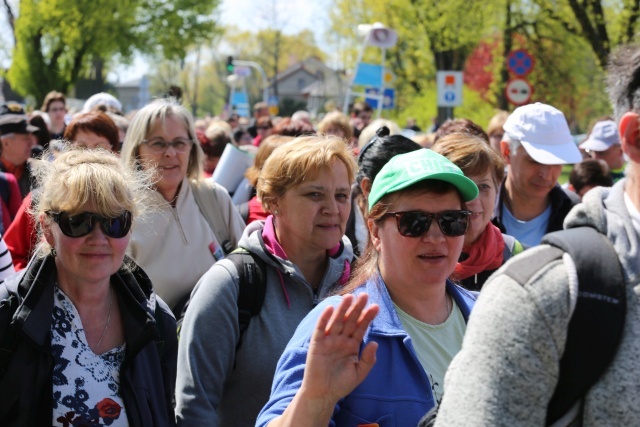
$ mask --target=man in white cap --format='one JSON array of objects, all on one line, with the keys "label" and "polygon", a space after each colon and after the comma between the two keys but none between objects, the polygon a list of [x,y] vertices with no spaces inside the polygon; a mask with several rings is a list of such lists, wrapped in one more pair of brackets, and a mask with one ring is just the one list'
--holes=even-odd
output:
[{"label": "man in white cap", "polygon": [[[629,160],[628,175],[610,188],[599,187],[588,192],[581,203],[570,212],[564,223],[566,229],[590,226],[611,242],[624,276],[622,293],[626,298],[617,297],[597,298],[604,295],[577,291],[584,286],[578,278],[576,262],[568,253],[540,268],[525,283],[520,274],[508,275],[505,270],[537,265],[552,248],[544,244],[527,250],[509,261],[508,267],[499,270],[485,284],[469,321],[461,350],[450,364],[445,377],[445,392],[437,415],[436,427],[479,426],[501,427],[506,426],[580,425],[584,427],[607,426],[640,426],[640,261],[640,48],[637,44],[620,47],[612,53],[608,70],[608,87],[620,135],[620,143]],[[590,326],[611,335],[621,334],[615,355],[604,367],[594,369],[589,363],[582,363],[606,347],[595,342],[593,329],[583,330],[587,341],[592,343],[591,348],[582,353],[578,363],[561,365],[569,343],[568,334],[581,302],[591,300],[610,305],[609,312],[587,310],[588,319],[594,319]],[[555,424],[547,417],[552,395],[556,394],[559,379],[567,369],[577,368],[573,379],[590,376],[594,381],[586,391],[576,381],[567,384],[573,393],[560,393],[555,396],[567,399],[575,411],[567,413]],[[621,330],[612,326],[612,313],[615,306],[621,307],[625,313]]]},{"label": "man in white cap", "polygon": [[557,182],[563,165],[577,163],[583,159],[571,135],[564,114],[552,106],[540,103],[536,103],[517,108],[509,117],[503,127],[505,132],[501,144],[501,153],[508,166],[508,170],[496,203],[493,222],[505,233],[513,236],[521,242],[529,246],[537,246],[544,234],[562,229],[563,219],[579,199],[571,197],[561,189]]},{"label": "man in white cap", "polygon": [[596,122],[588,137],[579,147],[588,152],[592,158],[604,160],[609,167],[614,183],[624,177],[625,166],[626,162],[622,148],[620,144],[620,139],[617,126],[614,120],[607,119]]}]

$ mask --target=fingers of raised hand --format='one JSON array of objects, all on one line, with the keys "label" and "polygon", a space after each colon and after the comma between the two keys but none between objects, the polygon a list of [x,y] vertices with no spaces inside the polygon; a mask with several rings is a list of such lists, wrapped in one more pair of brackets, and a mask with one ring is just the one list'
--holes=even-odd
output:
[{"label": "fingers of raised hand", "polygon": [[334,311],[325,328],[325,336],[334,335],[339,335],[352,338],[358,341],[361,340],[369,325],[380,309],[375,303],[367,307],[368,296],[365,292],[355,297],[352,295],[345,295],[342,301]]},{"label": "fingers of raised hand", "polygon": [[362,341],[362,340],[367,329],[372,321],[379,312],[379,306],[376,304],[372,304],[365,308],[364,308],[357,322],[356,322],[354,330],[351,333],[351,337],[358,342]]},{"label": "fingers of raised hand", "polygon": [[351,312],[351,316],[354,313],[350,309],[355,302],[357,305],[357,300],[355,300],[354,295],[348,294],[343,296],[342,300],[338,306],[335,309],[325,329],[325,336],[332,335],[340,335],[343,331],[348,318],[346,314]]}]

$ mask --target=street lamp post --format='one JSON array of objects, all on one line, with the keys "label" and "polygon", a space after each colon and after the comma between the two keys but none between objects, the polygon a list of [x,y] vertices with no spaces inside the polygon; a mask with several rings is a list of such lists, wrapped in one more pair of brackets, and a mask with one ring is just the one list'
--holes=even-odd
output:
[{"label": "street lamp post", "polygon": [[[358,33],[364,37],[358,55],[356,66],[353,77],[347,89],[343,107],[343,113],[348,115],[348,109],[350,100],[353,95],[367,97],[377,97],[378,101],[377,116],[379,119],[383,107],[385,86],[385,73],[386,49],[393,47],[397,41],[397,32],[394,30],[385,26],[381,23],[377,22],[372,25],[368,24],[362,24],[358,26]],[[380,76],[379,89],[377,96],[372,96],[362,92],[353,92],[352,89],[357,76],[359,69],[365,50],[368,45],[379,47],[381,50]]]}]

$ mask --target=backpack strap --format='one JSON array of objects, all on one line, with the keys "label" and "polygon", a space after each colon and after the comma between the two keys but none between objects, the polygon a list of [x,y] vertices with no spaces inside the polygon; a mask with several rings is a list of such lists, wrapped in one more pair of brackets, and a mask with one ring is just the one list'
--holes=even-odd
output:
[{"label": "backpack strap", "polygon": [[504,263],[511,258],[520,253],[524,250],[522,243],[518,241],[515,237],[503,233],[502,235],[505,245],[503,252],[503,257]]},{"label": "backpack strap", "polygon": [[560,362],[560,375],[554,394],[548,406],[547,425],[554,423],[572,408],[601,376],[615,356],[622,336],[626,311],[626,293],[623,275],[618,256],[607,237],[591,227],[581,227],[547,234],[541,242],[555,246],[570,254],[576,266],[579,286],[577,303],[569,324],[565,350]]},{"label": "backpack strap", "polygon": [[220,205],[216,193],[216,184],[209,178],[204,180],[194,180],[190,181],[193,194],[197,204],[201,212],[212,229],[222,248],[225,254],[230,253],[233,249],[233,245],[228,230],[228,225],[225,223],[224,218],[220,211]]},{"label": "backpack strap", "polygon": [[266,267],[264,261],[253,253],[242,248],[238,248],[226,257],[232,261],[239,275],[239,289],[237,305],[238,309],[239,338],[236,347],[236,352],[241,348],[243,336],[249,326],[252,317],[259,314],[264,303],[266,291]]},{"label": "backpack strap", "polygon": [[248,221],[250,211],[249,206],[249,202],[244,202],[238,205],[235,205],[237,209],[245,223],[249,222]]}]

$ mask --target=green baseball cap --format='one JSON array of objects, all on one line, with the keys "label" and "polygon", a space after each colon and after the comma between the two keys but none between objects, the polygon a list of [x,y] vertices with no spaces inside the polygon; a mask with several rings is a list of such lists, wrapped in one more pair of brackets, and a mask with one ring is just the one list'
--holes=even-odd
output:
[{"label": "green baseball cap", "polygon": [[418,182],[429,179],[445,181],[456,187],[465,202],[475,199],[478,195],[478,189],[475,183],[464,175],[460,168],[443,156],[429,149],[422,149],[395,156],[387,163],[383,167],[374,179],[368,201],[370,210],[383,196],[404,189]]}]

